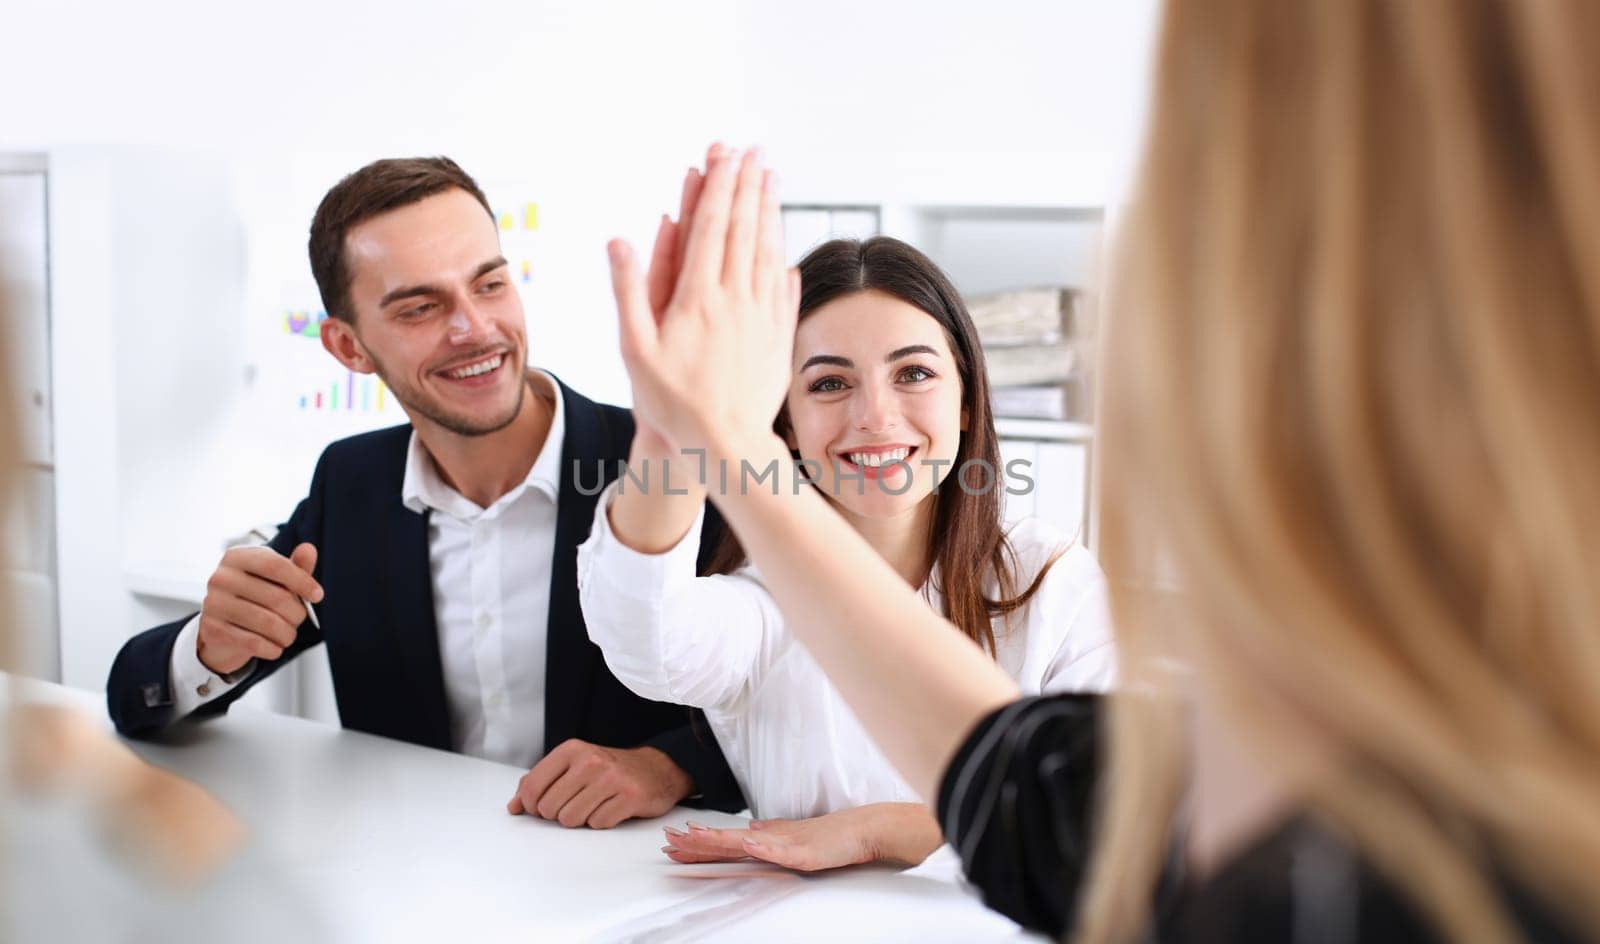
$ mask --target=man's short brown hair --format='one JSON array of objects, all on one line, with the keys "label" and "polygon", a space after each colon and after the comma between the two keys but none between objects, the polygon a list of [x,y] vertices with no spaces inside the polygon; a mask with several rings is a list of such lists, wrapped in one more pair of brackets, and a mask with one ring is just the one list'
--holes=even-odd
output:
[{"label": "man's short brown hair", "polygon": [[451,188],[458,188],[472,195],[494,219],[494,215],[482,190],[455,162],[443,157],[384,159],[368,164],[345,177],[325,194],[312,220],[308,247],[312,271],[328,315],[353,324],[355,312],[349,295],[351,275],[345,255],[345,240],[349,230],[370,218],[417,202]]}]

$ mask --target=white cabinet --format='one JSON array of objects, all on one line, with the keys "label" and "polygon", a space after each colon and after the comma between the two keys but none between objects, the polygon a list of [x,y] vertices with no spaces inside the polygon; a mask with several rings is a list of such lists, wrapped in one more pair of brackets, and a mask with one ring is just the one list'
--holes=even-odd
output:
[{"label": "white cabinet", "polygon": [[1087,442],[1042,442],[1037,444],[1038,455],[1035,470],[1035,515],[1055,524],[1065,532],[1088,543],[1089,499],[1089,447]]},{"label": "white cabinet", "polygon": [[10,382],[10,394],[21,410],[22,458],[27,463],[48,466],[52,461],[50,414],[50,359],[46,196],[46,179],[40,162],[33,171],[20,169],[32,164],[0,155],[0,317],[3,321],[8,359],[5,366]]},{"label": "white cabinet", "polygon": [[[1008,521],[1027,516],[1043,518],[1092,547],[1091,491],[1090,486],[1092,428],[1087,424],[999,418],[996,422],[1001,447],[1002,461],[1009,471],[1008,484],[1019,493],[1006,495],[1005,516]],[[1026,466],[1011,464],[1019,460],[1026,461]]]},{"label": "white cabinet", "polygon": [[0,618],[22,628],[15,653],[16,666],[23,674],[60,680],[59,632],[57,627],[54,452],[51,419],[51,397],[47,187],[44,158],[30,155],[0,155],[0,347],[4,352],[3,370],[8,388],[6,400],[16,413],[20,449],[0,461],[15,462],[12,492],[0,497],[0,592],[15,611]]}]

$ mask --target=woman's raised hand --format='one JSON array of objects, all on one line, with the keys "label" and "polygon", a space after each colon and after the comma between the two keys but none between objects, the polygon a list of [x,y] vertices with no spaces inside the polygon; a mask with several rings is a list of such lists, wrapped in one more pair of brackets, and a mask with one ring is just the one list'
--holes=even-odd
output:
[{"label": "woman's raised hand", "polygon": [[678,448],[707,448],[724,455],[771,437],[771,425],[788,390],[799,289],[798,273],[784,265],[780,209],[771,172],[764,167],[759,150],[742,155],[717,144],[709,152],[707,169],[685,231],[675,232],[682,261],[669,297],[658,277],[647,286],[632,248],[619,239],[609,243],[613,288],[618,307],[621,351],[631,381],[638,418]]}]

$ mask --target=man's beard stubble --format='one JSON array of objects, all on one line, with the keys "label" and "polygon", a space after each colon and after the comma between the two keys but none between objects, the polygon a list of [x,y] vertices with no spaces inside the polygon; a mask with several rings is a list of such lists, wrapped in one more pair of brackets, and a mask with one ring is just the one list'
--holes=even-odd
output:
[{"label": "man's beard stubble", "polygon": [[[467,437],[485,436],[499,431],[510,425],[520,413],[527,390],[526,377],[519,378],[516,400],[506,416],[487,419],[480,417],[464,417],[452,414],[408,386],[394,384],[391,374],[371,351],[366,351],[367,356],[372,362],[379,378],[405,408],[455,434]],[[512,353],[507,351],[505,356],[509,359]]]}]

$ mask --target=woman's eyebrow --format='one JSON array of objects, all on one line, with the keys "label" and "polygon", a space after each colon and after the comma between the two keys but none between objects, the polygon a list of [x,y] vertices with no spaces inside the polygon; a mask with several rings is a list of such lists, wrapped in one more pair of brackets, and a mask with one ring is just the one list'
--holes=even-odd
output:
[{"label": "woman's eyebrow", "polygon": [[[899,348],[889,353],[884,359],[885,364],[916,354],[925,354],[937,357],[940,353],[928,344],[914,344]],[[845,368],[854,368],[854,363],[849,359],[838,355],[820,354],[809,358],[802,364],[801,371],[821,364]]]},{"label": "woman's eyebrow", "polygon": [[924,344],[914,344],[897,349],[885,357],[885,363],[890,363],[913,354],[925,354],[937,357],[940,353],[931,346]]},{"label": "woman's eyebrow", "polygon": [[802,364],[801,371],[817,365],[828,365],[846,368],[853,368],[854,364],[850,359],[837,355],[821,354],[810,357]]}]

